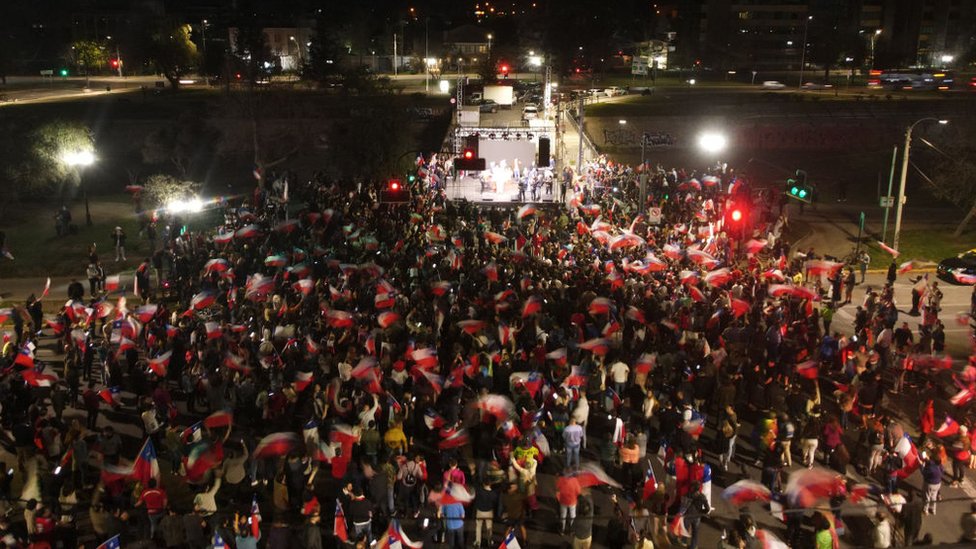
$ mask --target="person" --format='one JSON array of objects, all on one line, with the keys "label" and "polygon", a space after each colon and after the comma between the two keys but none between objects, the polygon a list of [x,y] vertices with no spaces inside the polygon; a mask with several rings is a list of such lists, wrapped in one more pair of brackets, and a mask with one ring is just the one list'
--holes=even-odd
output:
[{"label": "person", "polygon": [[924,510],[925,514],[935,514],[944,472],[940,459],[936,454],[928,458],[923,451],[921,456],[924,464],[922,468],[923,488],[925,496],[925,505]]},{"label": "person", "polygon": [[168,549],[173,549],[185,547],[186,538],[183,519],[172,507],[168,507],[166,514],[161,518],[159,526],[164,546]]},{"label": "person", "polygon": [[126,236],[121,226],[116,226],[111,235],[116,254],[115,262],[126,261],[125,252]]},{"label": "person", "polygon": [[135,505],[137,507],[145,507],[148,518],[149,530],[149,539],[155,539],[159,524],[164,515],[165,510],[167,506],[167,496],[165,491],[157,486],[157,482],[155,478],[150,478],[147,486],[140,495]]},{"label": "person", "polygon": [[903,530],[904,546],[911,546],[917,539],[921,529],[923,513],[923,503],[916,496],[913,490],[908,490],[905,495],[906,503],[902,505],[899,515]]},{"label": "person", "polygon": [[572,549],[590,549],[592,544],[593,519],[594,515],[593,506],[590,496],[586,495],[579,498],[577,506],[577,516],[573,523],[573,532]]},{"label": "person", "polygon": [[875,517],[873,535],[873,547],[876,549],[889,549],[892,545],[893,539],[891,523],[883,512],[876,512]]},{"label": "person", "polygon": [[970,504],[969,511],[963,513],[960,519],[960,526],[962,531],[961,542],[966,543],[976,543],[976,502]]},{"label": "person", "polygon": [[691,483],[689,491],[682,501],[680,508],[679,513],[683,518],[685,525],[688,530],[690,537],[687,547],[689,549],[696,549],[698,545],[698,539],[701,520],[710,513],[710,507],[705,497],[701,492],[701,482],[695,481]]},{"label": "person", "polygon": [[862,250],[859,259],[860,279],[861,277],[860,284],[865,284],[865,278],[868,267],[870,264],[871,260],[870,256],[867,251]]},{"label": "person", "polygon": [[571,469],[567,468],[563,475],[558,478],[556,482],[556,487],[557,499],[559,506],[559,534],[565,534],[571,531],[576,514],[578,502],[580,496],[582,492],[582,488],[576,476],[573,475]]},{"label": "person", "polygon": [[446,505],[442,505],[439,510],[439,517],[444,518],[445,534],[445,544],[450,549],[464,549],[464,526],[465,510],[463,505],[457,501]]},{"label": "person", "polygon": [[583,434],[583,430],[574,417],[570,417],[568,425],[563,430],[562,436],[566,453],[566,468],[579,467],[580,463],[580,449],[582,444]]},{"label": "person", "polygon": [[[489,482],[485,480],[476,488],[475,495],[473,502],[473,508],[475,512],[475,533],[474,546],[479,547],[483,547],[486,543],[489,547],[493,546],[493,520],[499,508],[500,500],[498,493],[494,490]],[[485,531],[485,538],[482,537],[482,531],[483,527]]]},{"label": "person", "polygon": [[371,530],[373,506],[371,501],[366,498],[361,489],[355,487],[348,505],[347,516],[353,526],[355,539],[365,539],[368,544],[372,542],[372,532]]},{"label": "person", "polygon": [[90,263],[85,271],[89,282],[89,293],[92,298],[96,297],[99,289],[99,284],[100,276],[98,266],[94,263]]}]

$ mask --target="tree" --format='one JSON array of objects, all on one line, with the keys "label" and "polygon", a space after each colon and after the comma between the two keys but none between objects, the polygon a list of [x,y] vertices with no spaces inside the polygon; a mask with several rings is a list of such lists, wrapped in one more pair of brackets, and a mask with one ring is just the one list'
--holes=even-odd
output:
[{"label": "tree", "polygon": [[959,238],[976,217],[976,144],[976,132],[968,128],[966,124],[960,124],[944,130],[945,140],[939,139],[947,144],[937,151],[926,148],[917,149],[924,152],[922,158],[927,170],[933,176],[928,181],[934,195],[958,206],[966,213],[954,230],[953,236]]},{"label": "tree", "polygon": [[308,58],[303,69],[303,77],[312,80],[322,83],[334,78],[339,73],[339,61],[343,52],[339,37],[339,20],[334,12],[340,6],[335,2],[323,4],[323,9],[318,11],[315,23],[315,33],[311,40],[311,45],[308,52]]},{"label": "tree", "polygon": [[164,174],[155,174],[148,177],[143,186],[143,193],[149,207],[163,207],[170,201],[188,199],[196,195],[201,188],[201,184]]},{"label": "tree", "polygon": [[203,113],[186,111],[181,114],[178,119],[165,126],[159,128],[146,136],[141,152],[143,161],[149,164],[169,164],[174,168],[178,177],[186,180],[196,164],[203,162],[209,164],[215,151],[219,133],[208,122]]},{"label": "tree", "polygon": [[71,46],[73,59],[76,64],[83,69],[86,79],[86,88],[90,83],[90,73],[101,68],[106,64],[108,57],[107,51],[105,45],[101,42],[90,40],[81,40],[74,42]]},{"label": "tree", "polygon": [[172,19],[162,19],[149,34],[148,54],[156,69],[160,73],[168,80],[174,90],[179,89],[179,79],[196,63],[198,56],[197,48],[190,38],[191,26]]},{"label": "tree", "polygon": [[63,161],[63,155],[67,152],[93,151],[94,145],[92,134],[88,127],[80,122],[57,120],[37,124],[33,122],[16,125],[12,124],[2,132],[5,139],[3,145],[8,159],[3,174],[6,180],[5,197],[17,197],[19,193],[36,195],[44,195],[78,175],[77,168],[70,166]]}]

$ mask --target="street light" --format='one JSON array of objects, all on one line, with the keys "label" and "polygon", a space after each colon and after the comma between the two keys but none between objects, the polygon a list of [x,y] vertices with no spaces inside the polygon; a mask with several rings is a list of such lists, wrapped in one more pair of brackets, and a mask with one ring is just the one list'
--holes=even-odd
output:
[{"label": "street light", "polygon": [[809,21],[813,19],[813,16],[808,16],[804,22],[804,28],[803,41],[801,45],[801,57],[800,76],[799,80],[798,89],[801,89],[803,84],[803,76],[805,64],[805,56],[807,48],[807,43],[808,29]]},{"label": "street light", "polygon": [[86,222],[86,226],[92,226],[92,222],[87,191],[87,186],[85,186],[81,177],[81,170],[85,167],[92,165],[96,159],[94,155],[91,151],[83,150],[78,151],[66,151],[62,153],[61,160],[68,166],[72,168],[77,168],[76,174],[83,192],[85,204]]},{"label": "street light", "polygon": [[728,144],[727,137],[721,133],[713,131],[707,131],[700,134],[698,138],[698,143],[699,147],[703,152],[711,154],[717,154],[725,150]]},{"label": "street light", "polygon": [[877,38],[882,32],[881,28],[875,30],[875,31],[871,36],[871,63],[870,68],[874,70],[875,62],[875,46]]},{"label": "street light", "polygon": [[948,124],[948,120],[929,117],[925,117],[916,121],[908,127],[905,136],[905,141],[898,197],[896,205],[896,216],[892,248],[898,250],[900,238],[900,232],[903,208],[903,204],[905,199],[905,189],[906,185],[912,134],[914,127],[920,123],[926,121],[936,121],[942,125]]},{"label": "street light", "polygon": [[943,54],[940,58],[941,62],[945,65],[951,64],[954,60],[954,56],[950,54]]},{"label": "street light", "polygon": [[487,33],[488,47],[488,51],[487,51],[489,59],[490,59],[491,55],[491,51],[493,35],[489,33],[488,35]]}]

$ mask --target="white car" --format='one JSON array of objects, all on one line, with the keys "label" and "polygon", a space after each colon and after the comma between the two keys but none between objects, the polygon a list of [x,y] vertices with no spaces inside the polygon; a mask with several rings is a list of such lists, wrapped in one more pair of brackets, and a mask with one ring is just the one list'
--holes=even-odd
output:
[{"label": "white car", "polygon": [[817,83],[811,82],[807,82],[802,85],[802,89],[813,90],[818,90],[831,89],[833,85],[827,84]]},{"label": "white car", "polygon": [[538,118],[539,109],[537,105],[529,104],[524,107],[522,114],[522,120],[525,121]]},{"label": "white car", "polygon": [[778,81],[764,81],[761,86],[761,89],[768,90],[778,90],[785,89],[786,86],[782,83]]},{"label": "white car", "polygon": [[626,95],[627,91],[625,89],[618,87],[614,86],[612,87],[606,88],[605,92],[608,97],[612,97]]}]

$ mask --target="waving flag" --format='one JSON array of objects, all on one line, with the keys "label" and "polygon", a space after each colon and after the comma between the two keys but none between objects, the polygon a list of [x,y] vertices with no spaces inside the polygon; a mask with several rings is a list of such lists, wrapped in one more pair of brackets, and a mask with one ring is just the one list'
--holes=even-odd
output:
[{"label": "waving flag", "polygon": [[683,284],[693,286],[697,284],[699,280],[699,275],[696,271],[686,270],[682,270],[679,274],[679,281]]},{"label": "waving flag", "polygon": [[576,474],[578,481],[582,487],[590,487],[602,484],[621,489],[621,485],[608,475],[600,466],[593,462],[584,462]]},{"label": "waving flag", "polygon": [[468,334],[473,335],[480,331],[484,328],[486,323],[480,320],[464,320],[458,322],[457,325],[461,330]]},{"label": "waving flag", "polygon": [[311,294],[314,288],[314,281],[308,278],[304,278],[297,281],[292,285],[293,289],[303,295],[307,296]]},{"label": "waving flag", "polygon": [[252,502],[250,514],[250,526],[252,537],[256,539],[260,538],[260,523],[262,518],[260,513],[260,509],[257,501],[256,494],[252,494]]},{"label": "waving flag", "polygon": [[812,507],[820,501],[845,493],[845,483],[844,478],[835,472],[820,468],[801,469],[791,473],[784,492],[791,507],[804,509]]},{"label": "waving flag", "polygon": [[273,278],[264,276],[258,273],[249,277],[245,285],[245,299],[256,302],[260,302],[266,300],[269,295],[274,291],[275,282]]},{"label": "waving flag", "polygon": [[761,276],[767,280],[771,280],[779,282],[783,282],[785,279],[783,272],[779,269],[773,268],[763,272]]},{"label": "waving flag", "polygon": [[465,506],[474,500],[474,493],[468,490],[464,485],[452,482],[448,482],[441,492],[434,491],[430,493],[429,500],[439,506],[447,505],[456,503],[460,503]]},{"label": "waving flag", "polygon": [[116,406],[120,404],[121,396],[121,389],[117,387],[102,388],[98,393],[99,397],[108,404],[112,406]]},{"label": "waving flag", "polygon": [[350,375],[352,378],[359,379],[365,379],[372,371],[376,365],[376,358],[369,356],[367,356],[360,359],[356,366],[351,370]]},{"label": "waving flag", "polygon": [[495,232],[489,231],[484,232],[484,238],[493,244],[501,244],[507,242],[508,238],[502,235]]},{"label": "waving flag", "polygon": [[600,356],[605,356],[609,350],[609,343],[607,339],[601,338],[593,338],[579,345],[579,349],[590,351],[594,354]]},{"label": "waving flag", "polygon": [[425,411],[424,420],[426,425],[429,430],[433,430],[441,428],[445,425],[445,420],[434,410],[429,408]]},{"label": "waving flag", "polygon": [[654,353],[643,353],[638,359],[634,367],[635,372],[645,374],[652,370],[656,363],[657,355]]},{"label": "waving flag", "polygon": [[147,438],[142,447],[133,464],[133,477],[139,481],[143,486],[147,486],[150,479],[155,479],[158,483],[160,480],[160,470],[156,452],[151,439]]},{"label": "waving flag", "polygon": [[121,549],[120,535],[118,534],[100,544],[96,549]]},{"label": "waving flag", "polygon": [[121,282],[120,275],[116,274],[117,275],[110,275],[105,278],[104,285],[105,291],[109,293],[117,291],[120,287]]},{"label": "waving flag", "polygon": [[21,374],[26,383],[34,387],[51,387],[58,382],[58,377],[54,375],[42,373],[35,368],[22,370]]},{"label": "waving flag", "polygon": [[193,296],[190,303],[190,310],[201,310],[213,305],[216,301],[216,293],[209,291],[203,291]]},{"label": "waving flag", "polygon": [[900,252],[888,246],[883,242],[877,240],[877,243],[881,249],[892,255],[893,258],[897,258],[900,254]]},{"label": "waving flag", "polygon": [[426,346],[425,348],[417,349],[411,352],[410,358],[416,363],[419,368],[426,369],[436,367],[438,364],[437,350]]},{"label": "waving flag", "polygon": [[657,482],[650,461],[648,461],[648,465],[645,472],[642,493],[642,499],[646,501],[657,489]]},{"label": "waving flag", "polygon": [[337,498],[334,519],[333,533],[340,542],[348,542],[349,540],[347,525],[344,513],[339,499]]},{"label": "waving flag", "polygon": [[210,429],[229,427],[233,422],[233,413],[228,410],[220,410],[213,413],[203,420],[203,425]]},{"label": "waving flag", "polygon": [[760,542],[763,549],[789,549],[789,545],[778,538],[771,532],[765,529],[758,529],[756,532],[756,537]]},{"label": "waving flag", "polygon": [[254,459],[260,459],[281,456],[288,454],[298,446],[300,441],[297,435],[292,432],[280,432],[267,435],[261,440],[255,449],[254,454]]},{"label": "waving flag", "polygon": [[498,549],[522,549],[515,535],[516,531],[514,528],[509,530],[509,532],[500,545]]},{"label": "waving flag", "polygon": [[725,489],[722,493],[722,498],[734,506],[739,507],[748,503],[756,501],[763,502],[769,502],[771,497],[771,492],[766,486],[758,482],[748,479],[743,479],[734,483]]},{"label": "waving flag", "polygon": [[161,378],[167,377],[168,367],[172,354],[172,350],[169,350],[153,358],[148,359],[148,365],[151,371]]},{"label": "waving flag", "polygon": [[514,413],[514,403],[503,395],[489,394],[477,399],[476,407],[484,413],[496,418],[497,422],[501,423],[511,418]]},{"label": "waving flag", "polygon": [[963,388],[952,397],[950,398],[950,402],[955,406],[959,407],[964,406],[974,399],[976,396],[976,391],[967,388]]},{"label": "waving flag", "polygon": [[646,246],[646,241],[638,235],[625,233],[611,238],[609,241],[609,249],[614,250],[632,247],[641,247]]},{"label": "waving flag", "polygon": [[138,318],[140,322],[145,323],[149,322],[156,315],[159,310],[159,306],[154,304],[147,304],[136,309],[135,314],[136,318]]},{"label": "waving flag", "polygon": [[751,306],[747,301],[740,299],[734,298],[730,298],[730,305],[734,318],[738,318],[742,316],[748,312]]},{"label": "waving flag", "polygon": [[438,444],[438,448],[442,450],[461,447],[469,443],[469,436],[466,429],[462,428],[456,428],[458,429],[441,430],[441,436],[444,437]]},{"label": "waving flag", "polygon": [[935,430],[934,435],[941,438],[951,437],[959,432],[959,424],[949,416],[947,415],[942,424]]},{"label": "waving flag", "polygon": [[376,549],[418,549],[423,546],[422,542],[413,542],[403,531],[398,520],[394,517],[390,522],[385,536],[378,541]]},{"label": "waving flag", "polygon": [[354,318],[352,314],[348,312],[334,309],[331,309],[325,312],[326,321],[329,326],[336,328],[346,328],[354,326]]},{"label": "waving flag", "polygon": [[259,237],[261,234],[261,230],[258,226],[253,224],[249,224],[239,229],[235,232],[234,236],[239,239],[247,239]]},{"label": "waving flag", "polygon": [[499,277],[496,263],[494,261],[490,262],[484,267],[483,272],[488,280],[494,282],[498,281]]},{"label": "waving flag", "polygon": [[728,268],[723,267],[706,273],[703,279],[705,283],[715,287],[721,287],[728,283],[731,279],[731,274]]},{"label": "waving flag", "polygon": [[819,364],[814,360],[809,360],[796,364],[796,371],[799,376],[811,380],[816,380],[819,376]]},{"label": "waving flag", "polygon": [[536,214],[537,210],[534,206],[529,204],[526,204],[519,208],[516,215],[517,219],[521,220],[528,216]]},{"label": "waving flag", "polygon": [[391,294],[387,293],[377,293],[374,298],[374,307],[380,310],[384,309],[388,309],[394,307],[396,303],[395,297]]},{"label": "waving flag", "polygon": [[377,321],[380,327],[384,328],[384,329],[389,327],[401,319],[400,314],[393,312],[382,312],[377,315]]},{"label": "waving flag", "polygon": [[752,255],[756,254],[768,245],[768,241],[764,240],[750,239],[744,246],[747,254],[751,254]]},{"label": "waving flag", "polygon": [[718,260],[709,254],[703,251],[694,249],[689,249],[687,253],[688,258],[694,263],[703,267],[710,268],[718,264]]},{"label": "waving flag", "polygon": [[29,348],[23,347],[17,351],[14,361],[14,364],[26,369],[33,369],[35,365],[33,354]]},{"label": "waving flag", "polygon": [[589,314],[594,316],[606,314],[609,314],[613,306],[613,304],[610,299],[603,297],[596,297],[589,303],[588,310]]},{"label": "waving flag", "polygon": [[442,296],[449,292],[451,288],[451,283],[446,281],[436,281],[431,284],[431,294],[438,296]]}]

